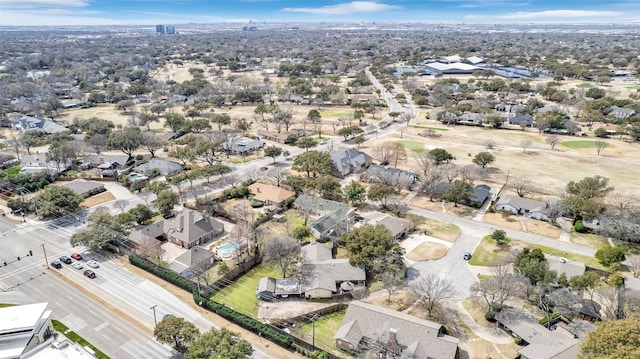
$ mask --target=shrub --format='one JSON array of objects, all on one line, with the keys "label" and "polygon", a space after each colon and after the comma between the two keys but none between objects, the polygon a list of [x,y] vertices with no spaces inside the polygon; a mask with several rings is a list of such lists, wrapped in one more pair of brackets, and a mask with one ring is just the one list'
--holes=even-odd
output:
[{"label": "shrub", "polygon": [[251,200],[251,204],[250,202],[252,208],[258,208],[263,206],[264,204],[263,202],[256,200]]},{"label": "shrub", "polygon": [[619,247],[610,247],[606,248],[600,249],[596,252],[595,256],[602,265],[608,267],[625,260],[625,252],[623,248]]},{"label": "shrub", "polygon": [[515,337],[514,339],[514,343],[518,345],[522,345],[523,340],[519,337]]},{"label": "shrub", "polygon": [[495,317],[495,313],[491,311],[485,313],[485,319],[490,322],[494,322],[496,321]]},{"label": "shrub", "polygon": [[183,289],[193,292],[198,287],[195,283],[187,279],[182,277],[175,272],[166,268],[161,267],[150,261],[135,254],[130,254],[129,259],[130,263],[155,275]]},{"label": "shrub", "polygon": [[306,226],[300,226],[295,228],[294,228],[292,232],[293,237],[298,240],[302,240],[312,235],[310,228]]},{"label": "shrub", "polygon": [[574,230],[579,233],[586,233],[588,230],[584,225],[582,221],[583,220],[577,220],[574,226]]}]

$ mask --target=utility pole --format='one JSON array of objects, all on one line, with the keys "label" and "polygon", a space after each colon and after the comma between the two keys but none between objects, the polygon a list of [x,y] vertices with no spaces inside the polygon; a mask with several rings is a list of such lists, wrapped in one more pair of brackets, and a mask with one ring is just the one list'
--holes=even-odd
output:
[{"label": "utility pole", "polygon": [[49,265],[46,253],[45,244],[46,243],[42,243],[41,245],[43,249],[45,260],[46,268],[49,269]]},{"label": "utility pole", "polygon": [[154,319],[155,326],[157,326],[157,320],[155,308],[157,307],[157,305],[153,305],[150,309],[154,310],[153,311]]}]

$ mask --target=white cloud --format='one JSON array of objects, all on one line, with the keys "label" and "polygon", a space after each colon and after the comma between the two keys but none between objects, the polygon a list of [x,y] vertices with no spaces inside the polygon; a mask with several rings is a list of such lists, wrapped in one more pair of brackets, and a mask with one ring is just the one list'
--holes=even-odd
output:
[{"label": "white cloud", "polygon": [[342,15],[358,13],[367,13],[394,10],[400,9],[400,7],[392,5],[389,5],[373,1],[353,1],[353,2],[317,7],[284,8],[280,11],[289,12],[295,12],[326,15]]},{"label": "white cloud", "polygon": [[0,2],[0,6],[5,7],[83,7],[88,5],[89,0],[3,0]]},{"label": "white cloud", "polygon": [[624,15],[623,13],[614,11],[603,11],[581,10],[547,10],[549,11],[527,12],[517,12],[494,16],[491,17],[495,18],[521,20],[541,20],[564,19],[587,18],[604,18],[619,17]]}]

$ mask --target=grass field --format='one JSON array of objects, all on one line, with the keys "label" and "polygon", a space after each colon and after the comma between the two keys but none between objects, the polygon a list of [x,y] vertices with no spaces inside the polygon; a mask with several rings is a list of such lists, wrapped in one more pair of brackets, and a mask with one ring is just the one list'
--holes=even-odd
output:
[{"label": "grass field", "polygon": [[[573,149],[585,149],[596,148],[596,141],[583,140],[580,140],[576,141],[567,141],[561,142],[561,145],[568,148]],[[611,147],[608,143],[606,147]]]},{"label": "grass field", "polygon": [[[318,318],[315,323],[315,345],[327,351],[335,350],[335,342],[333,336],[339,328],[345,315],[345,311],[341,310]],[[313,340],[313,325],[311,322],[307,322],[298,328],[300,332],[309,343]]]},{"label": "grass field", "polygon": [[424,144],[416,141],[404,140],[399,140],[401,141],[396,141],[393,143],[398,143],[405,147],[407,149],[412,151],[416,153],[422,153],[424,150]]},{"label": "grass field", "polygon": [[233,284],[216,293],[211,299],[220,303],[223,303],[238,312],[242,313],[251,317],[256,318],[258,314],[258,300],[256,297],[256,288],[259,282],[260,278],[269,276],[271,277],[280,278],[282,273],[275,267],[270,265],[262,264],[253,269],[241,277]]},{"label": "grass field", "polygon": [[437,220],[426,218],[424,227],[426,230],[428,235],[436,238],[444,240],[450,242],[454,242],[460,234],[461,232],[460,228],[454,224],[443,222]]},{"label": "grass field", "polygon": [[438,131],[449,131],[449,129],[445,128],[436,127],[432,127],[419,125],[414,125],[416,126],[412,126],[412,127],[420,129],[424,129]]}]

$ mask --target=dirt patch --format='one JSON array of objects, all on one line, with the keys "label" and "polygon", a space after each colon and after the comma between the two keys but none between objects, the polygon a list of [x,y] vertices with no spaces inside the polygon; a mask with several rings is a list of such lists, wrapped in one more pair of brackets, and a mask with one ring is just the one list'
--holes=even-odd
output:
[{"label": "dirt patch", "polygon": [[486,340],[479,338],[469,339],[468,343],[471,348],[472,353],[470,353],[472,359],[485,359],[489,358],[493,359],[500,358],[512,358],[516,356],[505,356],[498,350],[494,344]]},{"label": "dirt patch", "polygon": [[429,260],[433,260],[441,258],[447,253],[447,247],[443,245],[435,243],[426,242],[421,244],[406,255],[407,259],[417,262],[422,261]]},{"label": "dirt patch", "polygon": [[386,291],[383,290],[384,295],[367,301],[368,303],[380,306],[397,311],[402,311],[408,308],[412,303],[413,297],[409,290],[402,290],[398,291],[391,296],[391,302],[386,301],[388,297]]},{"label": "dirt patch", "polygon": [[487,328],[495,328],[496,324],[491,322],[487,321],[485,317],[485,313],[481,306],[475,303],[472,299],[467,299],[462,302],[462,304],[465,309],[471,316],[476,323],[481,326]]},{"label": "dirt patch", "polygon": [[483,217],[483,222],[500,226],[520,231],[523,229],[520,224],[519,219],[516,215],[510,215],[505,218],[501,213],[486,213]]},{"label": "dirt patch", "polygon": [[605,248],[610,246],[606,238],[600,235],[587,233],[580,233],[573,231],[570,236],[570,241],[577,244],[597,249]]},{"label": "dirt patch", "polygon": [[116,199],[114,195],[112,193],[108,192],[104,192],[97,195],[92,196],[84,200],[81,204],[81,206],[89,208],[108,202]]},{"label": "dirt patch", "polygon": [[451,202],[445,202],[443,206],[443,201],[431,201],[426,197],[421,195],[417,195],[412,199],[410,204],[418,207],[433,211],[442,212],[444,207],[444,212],[457,215],[458,216],[471,219],[475,216],[476,209],[471,207],[459,204],[457,207]]},{"label": "dirt patch", "polygon": [[559,238],[562,232],[561,229],[548,222],[538,220],[530,218],[525,218],[524,221],[527,231],[533,233],[553,238]]}]

